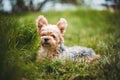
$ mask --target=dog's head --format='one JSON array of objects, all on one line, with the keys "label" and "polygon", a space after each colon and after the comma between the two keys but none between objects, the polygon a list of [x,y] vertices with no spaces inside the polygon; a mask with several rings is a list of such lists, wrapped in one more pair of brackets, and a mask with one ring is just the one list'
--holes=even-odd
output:
[{"label": "dog's head", "polygon": [[67,26],[67,21],[63,18],[62,18],[58,21],[56,25],[54,25],[48,24],[48,23],[47,19],[43,16],[39,16],[36,21],[37,29],[38,32],[40,37],[40,41],[43,47],[46,48],[56,48],[60,45],[59,44],[63,42],[64,38],[63,37],[65,30]]}]

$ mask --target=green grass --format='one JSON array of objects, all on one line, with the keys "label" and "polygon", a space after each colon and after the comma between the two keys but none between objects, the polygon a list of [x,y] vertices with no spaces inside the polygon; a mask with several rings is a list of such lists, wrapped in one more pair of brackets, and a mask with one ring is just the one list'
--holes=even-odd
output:
[{"label": "green grass", "polygon": [[[55,80],[94,80],[92,79],[99,80],[118,80],[120,75],[120,49],[120,17],[119,12],[111,13],[107,11],[86,11],[76,10],[78,11],[74,11],[52,12],[53,11],[47,12],[27,12],[15,14],[0,14],[0,67],[0,78],[3,80],[19,80],[23,78],[27,79],[28,80],[39,80],[43,79],[48,80],[48,79]],[[94,64],[89,64],[82,62],[81,63],[77,62],[73,62],[67,61],[67,63],[65,64],[58,62],[50,62],[47,60],[41,63],[36,62],[37,51],[38,51],[41,45],[40,44],[36,29],[35,22],[36,18],[40,15],[44,15],[47,18],[49,23],[54,24],[56,24],[58,20],[62,17],[66,18],[68,22],[68,26],[64,38],[65,36],[65,45],[69,46],[73,46],[76,45],[90,47],[94,49],[96,53],[101,55],[101,58],[93,63]]]}]

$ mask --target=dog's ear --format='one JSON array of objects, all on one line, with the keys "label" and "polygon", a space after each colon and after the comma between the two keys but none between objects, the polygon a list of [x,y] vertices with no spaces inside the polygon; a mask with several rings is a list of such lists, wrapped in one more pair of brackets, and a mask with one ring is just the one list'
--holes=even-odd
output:
[{"label": "dog's ear", "polygon": [[39,15],[36,21],[37,29],[38,32],[42,31],[41,30],[41,28],[48,25],[48,23],[47,19],[43,16],[41,15],[40,17]]},{"label": "dog's ear", "polygon": [[62,18],[58,21],[57,25],[60,30],[61,34],[65,35],[64,34],[65,30],[67,26],[67,22],[66,19]]}]

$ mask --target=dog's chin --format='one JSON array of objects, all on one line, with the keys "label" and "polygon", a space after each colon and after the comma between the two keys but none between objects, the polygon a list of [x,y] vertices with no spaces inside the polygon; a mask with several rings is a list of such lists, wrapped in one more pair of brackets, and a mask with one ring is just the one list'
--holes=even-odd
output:
[{"label": "dog's chin", "polygon": [[42,46],[45,47],[51,47],[51,45],[47,43],[42,43]]},{"label": "dog's chin", "polygon": [[51,49],[55,48],[55,45],[47,43],[46,45],[46,43],[42,43],[42,46],[45,48]]}]

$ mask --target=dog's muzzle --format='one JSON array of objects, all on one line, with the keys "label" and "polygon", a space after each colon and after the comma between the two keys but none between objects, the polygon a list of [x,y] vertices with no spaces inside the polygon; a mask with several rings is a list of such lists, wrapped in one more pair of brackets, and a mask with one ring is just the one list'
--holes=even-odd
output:
[{"label": "dog's muzzle", "polygon": [[44,44],[47,45],[49,45],[49,39],[47,38],[44,39]]}]

